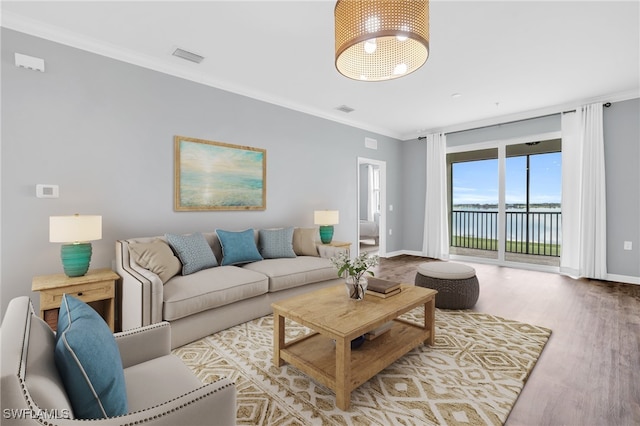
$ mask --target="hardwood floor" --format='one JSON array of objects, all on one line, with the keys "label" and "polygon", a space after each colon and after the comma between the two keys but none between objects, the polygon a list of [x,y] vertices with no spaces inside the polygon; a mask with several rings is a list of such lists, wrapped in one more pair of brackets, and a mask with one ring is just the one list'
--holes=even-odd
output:
[{"label": "hardwood floor", "polygon": [[[506,425],[566,425],[571,426],[640,425],[640,286],[583,279],[576,280],[558,274],[530,271],[477,263],[463,262],[475,268],[480,284],[480,296],[474,310],[545,327],[552,329],[552,335],[509,416]],[[377,277],[413,283],[417,264],[431,259],[404,255],[382,260],[375,271]]]}]

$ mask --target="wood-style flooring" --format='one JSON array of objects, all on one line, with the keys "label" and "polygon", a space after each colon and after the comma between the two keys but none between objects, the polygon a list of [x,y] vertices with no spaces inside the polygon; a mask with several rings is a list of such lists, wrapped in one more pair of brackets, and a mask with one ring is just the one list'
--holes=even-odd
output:
[{"label": "wood-style flooring", "polygon": [[[577,280],[557,274],[516,269],[485,264],[464,262],[475,268],[480,284],[480,296],[474,310],[523,322],[546,327],[552,330],[552,335],[509,416],[506,425],[563,425],[574,426],[640,425],[640,285],[614,283],[583,279]],[[413,283],[417,265],[430,259],[405,255],[382,260],[374,271],[377,277]]]}]

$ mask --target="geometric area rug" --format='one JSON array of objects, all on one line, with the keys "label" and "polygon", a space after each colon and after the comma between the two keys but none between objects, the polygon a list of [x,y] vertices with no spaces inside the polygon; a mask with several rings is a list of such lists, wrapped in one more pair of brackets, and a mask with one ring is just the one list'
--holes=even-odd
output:
[{"label": "geometric area rug", "polygon": [[[237,391],[237,424],[249,425],[503,425],[551,334],[549,329],[467,310],[457,311],[436,309],[436,337],[434,346],[420,345],[352,392],[350,410],[344,411],[336,407],[334,392],[287,364],[276,368],[272,362],[273,316],[269,315],[233,327],[178,348],[173,351],[203,382],[209,383],[226,376],[235,382]],[[305,327],[287,320],[287,340],[310,332]],[[419,307],[402,317],[422,324],[423,308]]]}]

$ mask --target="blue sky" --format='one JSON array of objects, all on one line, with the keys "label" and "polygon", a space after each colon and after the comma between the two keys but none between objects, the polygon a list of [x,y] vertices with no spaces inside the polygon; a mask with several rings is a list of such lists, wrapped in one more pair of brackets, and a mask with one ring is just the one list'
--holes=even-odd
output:
[{"label": "blue sky", "polygon": [[[453,164],[453,204],[498,204],[498,159],[493,159]],[[561,197],[561,153],[532,155],[530,159],[531,163],[530,187],[531,191],[530,198],[530,203],[560,203]],[[526,157],[507,157],[506,168],[506,204],[526,203]]]}]

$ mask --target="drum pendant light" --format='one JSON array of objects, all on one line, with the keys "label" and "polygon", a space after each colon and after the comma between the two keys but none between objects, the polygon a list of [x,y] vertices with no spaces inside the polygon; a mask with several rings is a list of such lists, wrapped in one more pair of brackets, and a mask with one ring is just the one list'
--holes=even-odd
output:
[{"label": "drum pendant light", "polygon": [[429,0],[402,0],[388,1],[366,0],[338,0],[335,7],[335,65],[340,73],[352,79],[364,81],[380,81],[402,77],[418,69],[426,62],[429,52]]}]

